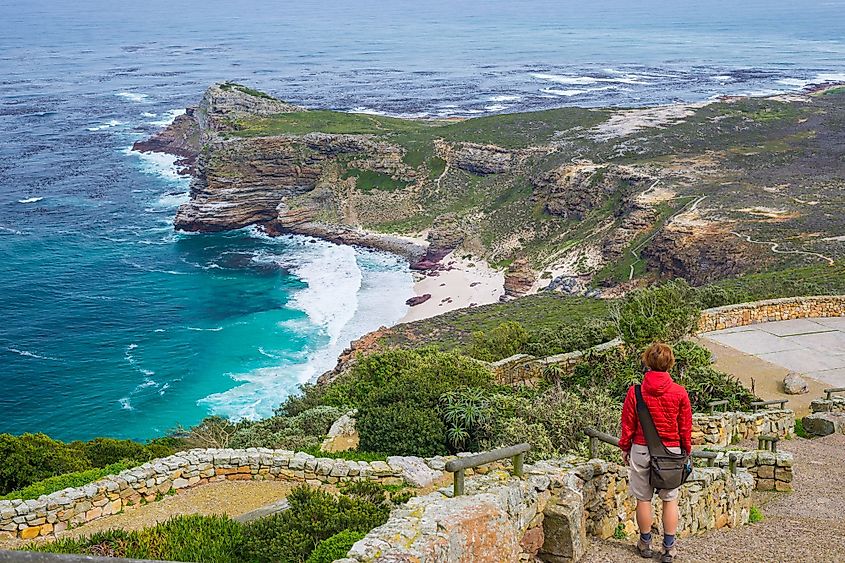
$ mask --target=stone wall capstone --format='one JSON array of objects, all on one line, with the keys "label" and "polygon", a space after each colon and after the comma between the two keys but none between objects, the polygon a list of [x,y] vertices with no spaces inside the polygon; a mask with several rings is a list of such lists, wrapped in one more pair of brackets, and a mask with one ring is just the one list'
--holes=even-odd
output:
[{"label": "stone wall capstone", "polygon": [[[612,536],[620,525],[629,534],[635,533],[635,502],[628,492],[626,467],[600,460],[584,462],[571,457],[525,465],[525,477],[520,479],[498,469],[466,480],[466,495],[453,499],[449,488],[411,499],[407,504],[394,509],[387,523],[373,530],[351,548],[346,558],[334,563],[351,563],[433,561],[467,562],[472,561],[534,561],[536,557],[552,562],[576,561],[585,551],[587,534],[606,538]],[[748,471],[741,470],[734,476],[724,468],[697,468],[681,490],[679,536],[685,536],[727,526],[737,526],[748,521],[754,479]]]},{"label": "stone wall capstone", "polygon": [[806,318],[831,317],[845,316],[845,295],[796,297],[767,300],[707,309],[702,312],[699,324],[699,332],[708,332],[766,322]]},{"label": "stone wall capstone", "polygon": [[713,464],[717,467],[728,468],[730,463],[730,455],[735,454],[737,461],[737,466],[746,469],[754,479],[756,490],[765,491],[792,492],[793,475],[793,456],[791,452],[779,451],[775,452],[764,450],[757,450],[747,451],[722,448],[709,448],[709,450],[718,452]]},{"label": "stone wall capstone", "polygon": [[789,409],[766,409],[755,412],[716,412],[712,414],[697,413],[693,415],[692,445],[715,446],[728,446],[735,440],[753,439],[763,435],[772,435],[783,439],[789,436],[794,432],[795,419],[794,412]]}]

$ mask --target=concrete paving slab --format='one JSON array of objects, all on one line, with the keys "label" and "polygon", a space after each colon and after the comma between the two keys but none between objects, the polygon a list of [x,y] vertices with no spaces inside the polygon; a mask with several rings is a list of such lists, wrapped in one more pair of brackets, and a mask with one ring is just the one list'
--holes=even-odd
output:
[{"label": "concrete paving slab", "polygon": [[778,321],[759,324],[754,326],[758,329],[777,336],[787,336],[827,331],[832,328],[819,323],[814,319],[794,319],[792,320]]},{"label": "concrete paving slab", "polygon": [[715,335],[732,334],[740,332],[745,332],[754,331],[758,330],[752,325],[748,326],[744,326],[729,328],[708,332],[707,336]]},{"label": "concrete paving slab", "polygon": [[792,350],[780,351],[764,354],[755,354],[761,359],[800,373],[812,373],[840,368],[845,368],[845,356],[841,355],[831,355],[820,352],[816,350],[800,349],[794,349]]},{"label": "concrete paving slab", "polygon": [[807,375],[812,378],[823,382],[830,385],[832,387],[841,387],[845,386],[845,368],[838,368],[836,369],[819,371],[808,373]]},{"label": "concrete paving slab", "polygon": [[791,342],[786,338],[779,337],[764,331],[755,329],[741,332],[722,334],[707,333],[704,337],[717,342],[732,347],[747,353],[757,355],[792,350],[800,349],[800,344]]},{"label": "concrete paving slab", "polygon": [[822,318],[814,319],[816,322],[824,326],[835,329],[845,332],[845,317],[830,317],[826,318]]},{"label": "concrete paving slab", "polygon": [[798,347],[816,350],[822,353],[833,355],[838,355],[845,354],[845,332],[841,332],[837,330],[827,332],[790,336],[785,338]]}]

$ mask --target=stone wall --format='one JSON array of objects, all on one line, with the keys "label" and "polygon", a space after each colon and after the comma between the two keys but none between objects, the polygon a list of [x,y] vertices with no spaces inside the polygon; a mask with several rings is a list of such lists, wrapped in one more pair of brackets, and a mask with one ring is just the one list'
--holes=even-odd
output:
[{"label": "stone wall", "polygon": [[837,296],[818,296],[775,299],[721,307],[704,310],[701,315],[699,326],[699,332],[707,332],[765,322],[805,318],[830,317],[845,316],[845,295]]},{"label": "stone wall", "polygon": [[793,433],[795,421],[794,411],[787,409],[764,409],[754,413],[744,412],[716,412],[712,415],[698,413],[693,415],[693,422],[692,439],[693,445],[716,446],[727,446],[736,440],[752,439],[762,435],[772,435],[781,438],[786,438]]},{"label": "stone wall", "polygon": [[[583,462],[569,458],[525,465],[525,479],[513,477],[500,470],[467,479],[465,496],[451,499],[451,489],[447,488],[414,499],[394,510],[386,524],[373,530],[353,546],[346,558],[337,563],[436,561],[466,562],[473,561],[534,561],[535,557],[552,562],[576,561],[587,549],[587,535],[609,538],[620,528],[630,535],[636,532],[634,516],[635,502],[627,490],[628,471],[625,467],[599,460]],[[748,471],[741,470],[734,476],[724,468],[697,468],[680,494],[681,519],[678,535],[685,536],[727,526],[736,526],[747,522],[754,480]]]},{"label": "stone wall", "polygon": [[810,407],[812,413],[834,412],[841,413],[845,413],[845,396],[838,396],[834,395],[829,400],[824,398],[816,399],[811,402]]},{"label": "stone wall", "polygon": [[728,468],[730,463],[730,455],[734,454],[737,458],[737,466],[746,470],[754,478],[756,490],[765,491],[791,492],[793,477],[793,454],[783,451],[774,452],[762,450],[749,451],[709,448],[717,451],[717,457],[714,463],[716,467]]},{"label": "stone wall", "polygon": [[428,459],[393,457],[387,461],[362,462],[319,458],[304,453],[260,448],[251,448],[243,450],[223,449],[208,449],[192,450],[152,461],[81,487],[67,489],[43,496],[36,500],[0,500],[0,535],[25,539],[54,535],[70,527],[75,527],[139,505],[142,501],[151,502],[170,492],[223,480],[283,480],[319,486],[355,480],[368,480],[388,484],[399,484],[405,481],[418,486],[426,486],[444,477],[445,458]]},{"label": "stone wall", "polygon": [[546,369],[553,366],[559,370],[561,375],[571,374],[576,366],[584,356],[591,352],[597,352],[622,347],[622,340],[618,338],[598,345],[583,351],[577,351],[540,358],[524,354],[518,354],[490,364],[498,383],[503,385],[516,386],[523,385],[533,387],[542,380]]}]

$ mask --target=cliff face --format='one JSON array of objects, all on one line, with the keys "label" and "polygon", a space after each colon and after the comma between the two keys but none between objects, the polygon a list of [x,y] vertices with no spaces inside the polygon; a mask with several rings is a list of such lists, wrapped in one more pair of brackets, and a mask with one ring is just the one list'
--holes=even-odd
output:
[{"label": "cliff face", "polygon": [[[512,265],[507,277],[509,297],[537,289],[538,279],[559,290],[586,292],[593,286],[632,285],[627,278],[685,277],[695,284],[793,261],[842,253],[831,241],[845,234],[845,220],[836,208],[845,184],[840,160],[828,141],[842,136],[835,127],[845,116],[845,97],[806,97],[790,103],[773,99],[734,99],[686,111],[676,120],[602,136],[585,134],[605,122],[623,122],[629,115],[575,108],[462,121],[419,121],[325,111],[307,111],[237,84],[212,85],[196,109],[188,111],[163,132],[135,147],[178,154],[194,177],[189,201],[177,211],[175,227],[190,231],[217,231],[258,225],[270,233],[292,232],[395,251],[423,264],[435,262],[454,249]],[[749,243],[748,239],[779,241],[775,247]]]}]

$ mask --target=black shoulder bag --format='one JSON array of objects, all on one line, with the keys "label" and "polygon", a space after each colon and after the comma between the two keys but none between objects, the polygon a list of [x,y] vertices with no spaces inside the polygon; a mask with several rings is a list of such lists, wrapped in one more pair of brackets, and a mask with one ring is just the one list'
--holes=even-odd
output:
[{"label": "black shoulder bag", "polygon": [[636,385],[635,390],[638,419],[647,443],[650,456],[650,484],[656,489],[674,489],[682,485],[688,478],[692,471],[688,452],[675,453],[671,451],[662,443],[649,410],[643,398],[640,385]]}]

